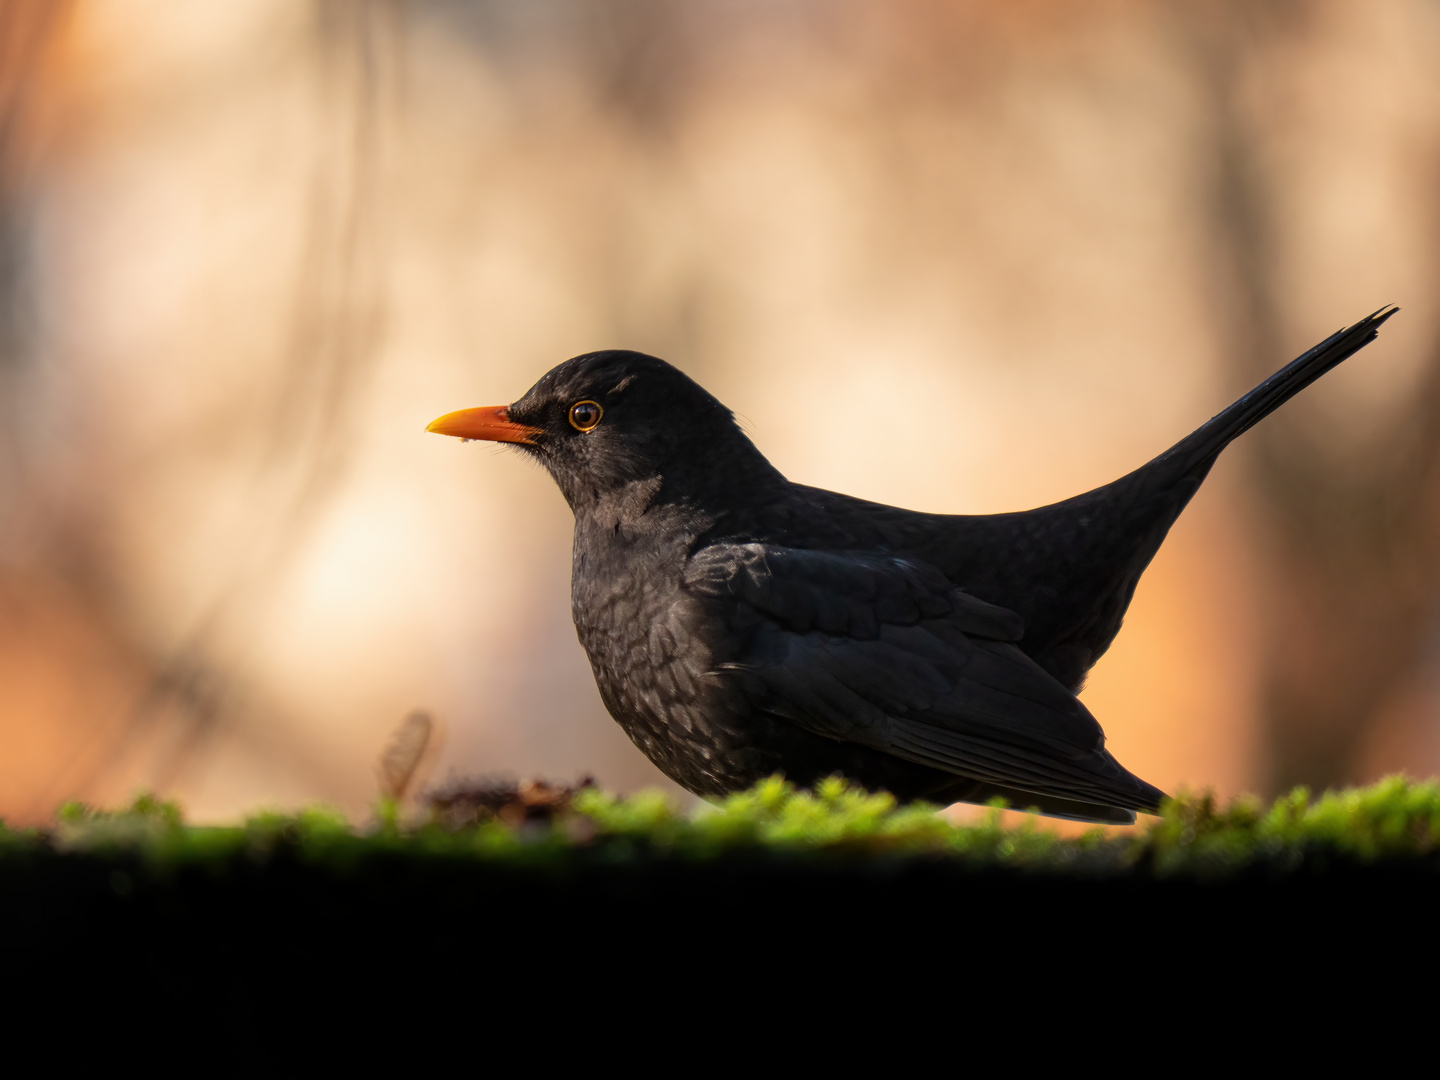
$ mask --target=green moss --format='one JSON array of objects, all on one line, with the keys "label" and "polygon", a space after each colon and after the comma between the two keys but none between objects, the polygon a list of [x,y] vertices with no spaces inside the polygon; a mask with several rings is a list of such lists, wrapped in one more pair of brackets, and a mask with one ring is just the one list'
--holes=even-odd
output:
[{"label": "green moss", "polygon": [[1380,860],[1436,861],[1436,843],[1440,836],[1440,785],[1436,781],[1416,782],[1398,776],[1385,779],[1370,787],[1325,793],[1317,802],[1303,786],[1276,801],[1267,812],[1254,798],[1242,798],[1218,808],[1212,796],[1184,797],[1166,803],[1163,816],[1130,843],[1154,862],[1160,872],[1192,871],[1203,873],[1226,872],[1263,863],[1284,869],[1308,858],[1326,856],[1364,863]]},{"label": "green moss", "polygon": [[336,811],[316,807],[296,813],[259,813],[235,827],[187,827],[177,806],[145,794],[124,810],[107,812],[72,803],[62,809],[53,828],[34,830],[0,829],[0,859],[38,852],[81,853],[149,865],[152,869],[188,865],[222,868],[238,860],[254,864],[280,857],[340,868],[373,856],[561,866],[577,861],[704,860],[737,856],[823,861],[919,859],[1042,873],[1208,879],[1261,872],[1267,875],[1309,873],[1384,862],[1440,875],[1440,784],[1392,777],[1369,787],[1329,793],[1317,799],[1299,788],[1267,808],[1251,797],[1221,805],[1211,794],[1188,795],[1166,802],[1162,814],[1126,831],[1095,829],[1078,836],[1062,836],[1042,817],[1008,825],[997,806],[976,824],[955,825],[925,805],[898,806],[890,795],[867,793],[836,777],[807,792],[774,777],[715,805],[686,814],[656,791],[622,798],[588,787],[549,819],[510,826],[495,820],[452,832],[431,821],[407,821],[393,802],[381,803],[371,823],[357,828]]}]

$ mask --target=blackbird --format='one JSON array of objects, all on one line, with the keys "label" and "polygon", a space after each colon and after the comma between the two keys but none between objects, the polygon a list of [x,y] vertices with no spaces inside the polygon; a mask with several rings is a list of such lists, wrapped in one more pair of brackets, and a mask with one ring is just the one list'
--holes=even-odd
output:
[{"label": "blackbird", "polygon": [[[717,798],[779,772],[803,788],[836,773],[902,800],[986,802],[998,796],[1017,807],[1080,820],[1125,823],[1158,810],[1164,793],[1125,770],[1107,750],[1101,726],[1075,695],[1117,633],[1140,576],[1222,450],[1236,437],[1370,341],[1396,309],[1389,306],[1321,342],[1152,461],[1106,486],[1036,510],[990,515],[942,515],[905,510],[791,482],[768,462],[721,403],[679,370],[652,356],[617,349],[584,354],[552,368],[515,404],[451,412],[428,426],[435,433],[514,444],[544,464],[575,515],[572,575],[572,615],[606,708],[639,748],[666,774],[697,795]],[[897,428],[925,421],[909,406],[886,422]]]}]

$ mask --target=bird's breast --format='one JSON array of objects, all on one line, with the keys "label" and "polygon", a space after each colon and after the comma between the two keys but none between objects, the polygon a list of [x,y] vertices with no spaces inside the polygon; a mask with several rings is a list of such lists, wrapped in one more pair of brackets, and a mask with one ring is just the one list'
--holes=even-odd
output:
[{"label": "bird's breast", "polygon": [[599,574],[577,572],[572,584],[572,612],[579,639],[589,658],[603,697],[617,719],[634,716],[652,722],[690,726],[687,709],[705,695],[703,684],[716,661],[717,632],[724,628],[706,609],[702,599],[688,595],[680,584],[678,573],[658,573],[656,567],[643,565],[612,569]]},{"label": "bird's breast", "polygon": [[733,790],[735,781],[724,774],[734,760],[733,749],[745,739],[745,708],[730,682],[714,673],[740,646],[731,640],[723,609],[708,598],[691,594],[681,584],[686,549],[624,541],[614,535],[584,544],[578,529],[572,584],[572,612],[578,636],[590,662],[599,692],[609,712],[644,753],[673,779],[702,794]]}]

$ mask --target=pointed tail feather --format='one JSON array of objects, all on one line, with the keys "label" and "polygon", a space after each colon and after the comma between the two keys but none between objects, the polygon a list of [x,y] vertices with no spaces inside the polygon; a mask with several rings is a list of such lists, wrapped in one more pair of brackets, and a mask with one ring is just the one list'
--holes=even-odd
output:
[{"label": "pointed tail feather", "polygon": [[[1020,647],[1067,687],[1075,691],[1118,632],[1138,579],[1225,446],[1303,389],[1375,339],[1379,327],[1399,309],[1389,305],[1316,345],[1156,458],[1110,484],[1059,503],[1016,516],[1026,523],[1026,557],[1003,564],[1014,576],[985,588],[968,578],[970,589],[983,599],[1017,611],[1027,623]],[[1015,546],[1010,518],[974,519],[975,523],[994,520],[996,535],[966,538],[975,550],[986,550],[986,544]],[[1062,597],[1043,606],[1032,603],[1030,597]]]},{"label": "pointed tail feather", "polygon": [[1394,305],[1387,305],[1359,322],[1332,335],[1281,369],[1163,454],[1156,461],[1175,459],[1186,467],[1209,464],[1232,441],[1323,375],[1376,339],[1379,327],[1399,310]]}]

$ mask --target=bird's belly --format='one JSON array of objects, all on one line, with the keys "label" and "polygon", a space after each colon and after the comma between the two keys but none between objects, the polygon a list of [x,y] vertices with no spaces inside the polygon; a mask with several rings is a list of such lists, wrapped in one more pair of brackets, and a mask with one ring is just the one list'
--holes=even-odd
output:
[{"label": "bird's belly", "polygon": [[577,628],[606,708],[640,750],[665,774],[693,793],[714,799],[742,789],[778,773],[806,787],[838,772],[872,789],[887,789],[903,799],[930,797],[957,778],[861,746],[817,736],[786,719],[755,709],[742,694],[732,673],[722,669],[725,662],[740,653],[740,643],[731,637],[722,617],[691,597],[659,605],[611,591],[609,603],[574,609]]},{"label": "bird's belly", "polygon": [[575,606],[575,623],[605,706],[635,744],[661,771],[694,793],[714,797],[742,788],[776,771],[777,761],[762,749],[763,740],[741,697],[717,668],[725,660],[701,610],[683,597],[664,604],[646,603],[654,597],[609,594],[603,605]]}]

